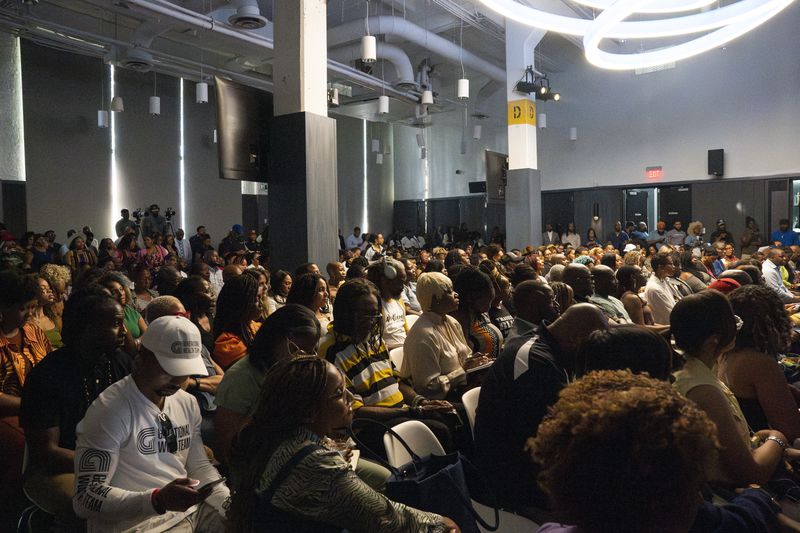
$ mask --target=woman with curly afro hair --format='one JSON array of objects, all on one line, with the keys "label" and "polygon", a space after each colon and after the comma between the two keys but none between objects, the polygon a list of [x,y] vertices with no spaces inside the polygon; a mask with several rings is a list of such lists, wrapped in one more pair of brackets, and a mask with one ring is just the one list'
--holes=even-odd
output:
[{"label": "woman with curly afro hair", "polygon": [[721,358],[717,371],[719,379],[729,387],[736,397],[751,428],[755,431],[770,428],[780,430],[791,442],[800,437],[800,414],[797,401],[800,397],[800,393],[787,383],[783,372],[776,358],[787,349],[790,343],[791,324],[782,302],[775,292],[765,286],[747,285],[730,292],[729,299],[734,313],[741,318],[743,325],[737,335],[735,347]]},{"label": "woman with curly afro hair", "polygon": [[746,490],[722,509],[701,500],[700,492],[719,447],[714,425],[702,410],[673,390],[668,383],[625,371],[600,371],[591,373],[563,389],[550,417],[542,421],[536,437],[528,441],[534,460],[541,464],[539,483],[549,496],[558,523],[543,524],[538,533],[673,533],[695,531],[714,533],[737,531],[777,531],[777,507],[766,492],[756,489]]}]

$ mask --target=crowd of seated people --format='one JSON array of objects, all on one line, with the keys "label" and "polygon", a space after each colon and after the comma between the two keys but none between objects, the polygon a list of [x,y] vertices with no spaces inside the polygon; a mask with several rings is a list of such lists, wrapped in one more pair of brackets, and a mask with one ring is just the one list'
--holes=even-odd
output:
[{"label": "crowd of seated people", "polygon": [[[314,262],[270,272],[268,244],[236,223],[216,248],[202,225],[191,238],[167,225],[153,204],[143,225],[122,216],[115,237],[96,239],[90,227],[68,233],[69,244],[57,244],[55,231],[14,237],[0,228],[0,438],[2,469],[0,530],[14,527],[23,510],[33,503],[54,530],[236,531],[266,529],[312,531],[459,531],[447,516],[410,507],[385,497],[383,427],[419,419],[447,449],[473,457],[486,483],[471,483],[474,498],[544,523],[542,531],[771,531],[800,525],[800,478],[789,464],[800,459],[800,393],[795,386],[797,361],[790,356],[800,318],[800,286],[794,284],[800,241],[785,220],[766,243],[753,219],[737,242],[720,219],[707,242],[700,222],[655,225],[618,223],[604,242],[594,230],[581,234],[571,223],[563,234],[547,226],[545,245],[506,250],[499,229],[486,239],[462,226],[421,236],[413,232],[340,236],[340,254],[325,264],[326,279]],[[462,394],[481,386],[473,434],[468,425]],[[352,441],[345,441],[346,429],[354,431],[363,449],[351,468]],[[619,431],[645,419],[646,423],[620,445]],[[714,507],[700,493],[728,500],[729,508]],[[680,443],[666,451],[658,447],[670,439]],[[681,522],[666,518],[681,508]],[[622,473],[608,465],[630,464]],[[757,484],[765,490],[735,490]]]}]

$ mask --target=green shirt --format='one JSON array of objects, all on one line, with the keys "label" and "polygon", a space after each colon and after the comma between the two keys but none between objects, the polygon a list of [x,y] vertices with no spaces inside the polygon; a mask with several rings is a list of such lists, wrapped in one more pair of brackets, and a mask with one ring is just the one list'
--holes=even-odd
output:
[{"label": "green shirt", "polygon": [[262,385],[266,375],[249,362],[249,355],[247,355],[229,367],[218,387],[215,401],[216,405],[243,415],[249,415],[257,403]]},{"label": "green shirt", "polygon": [[134,339],[139,338],[142,334],[142,333],[139,327],[139,320],[141,319],[141,315],[133,306],[127,305],[124,308],[124,324],[126,328],[131,334]]}]

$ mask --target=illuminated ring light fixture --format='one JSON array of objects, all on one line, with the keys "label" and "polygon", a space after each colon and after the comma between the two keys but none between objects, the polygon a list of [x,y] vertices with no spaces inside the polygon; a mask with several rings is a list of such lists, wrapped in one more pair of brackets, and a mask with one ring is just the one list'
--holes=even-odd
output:
[{"label": "illuminated ring light fixture", "polygon": [[[577,3],[602,12],[593,20],[558,15],[539,10],[513,0],[479,0],[482,4],[509,19],[534,28],[582,37],[587,61],[598,67],[613,70],[629,70],[653,67],[682,60],[721,46],[761,25],[791,4],[795,0],[740,0],[736,3],[694,14],[681,14],[707,7],[717,0],[572,0]],[[688,36],[699,33],[705,34],[676,45],[638,53],[613,53],[600,50],[599,45],[603,39],[646,39]],[[628,17],[639,14],[654,16],[666,14],[680,14],[674,17],[637,21],[625,21]]]}]

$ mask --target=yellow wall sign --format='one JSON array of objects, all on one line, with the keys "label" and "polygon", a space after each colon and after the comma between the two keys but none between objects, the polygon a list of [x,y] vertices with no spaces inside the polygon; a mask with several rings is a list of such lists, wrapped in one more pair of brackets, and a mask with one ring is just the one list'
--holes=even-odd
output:
[{"label": "yellow wall sign", "polygon": [[536,126],[536,108],[534,100],[521,99],[508,102],[508,125],[527,125]]}]

